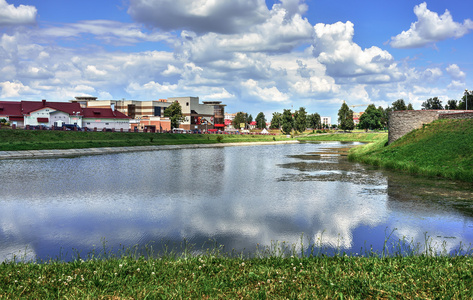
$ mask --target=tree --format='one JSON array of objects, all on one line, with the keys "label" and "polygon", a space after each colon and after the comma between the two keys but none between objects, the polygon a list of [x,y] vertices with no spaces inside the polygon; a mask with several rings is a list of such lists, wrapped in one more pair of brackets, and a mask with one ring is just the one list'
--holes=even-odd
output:
[{"label": "tree", "polygon": [[301,133],[305,131],[307,127],[306,128],[307,122],[307,114],[304,107],[300,107],[300,109],[294,113],[294,126],[295,130]]},{"label": "tree", "polygon": [[182,110],[181,106],[179,102],[175,101],[170,106],[165,109],[164,113],[164,117],[169,117],[171,122],[171,129],[178,128],[180,123],[183,119]]},{"label": "tree", "polygon": [[379,106],[378,109],[381,115],[380,121],[381,123],[381,127],[387,127],[388,121],[388,114],[391,108],[390,109],[389,105],[387,109],[383,109],[383,107]]},{"label": "tree", "polygon": [[441,100],[438,99],[438,97],[433,97],[435,98],[430,98],[426,101],[421,104],[423,110],[442,110],[443,108],[442,103],[441,105]]},{"label": "tree", "polygon": [[279,129],[281,126],[281,122],[282,114],[278,112],[274,112],[272,116],[270,128],[275,129]]},{"label": "tree", "polygon": [[458,104],[457,100],[448,100],[447,102],[447,106],[446,104],[445,109],[454,110],[458,109]]},{"label": "tree", "polygon": [[370,104],[360,118],[360,128],[367,130],[369,129],[371,130],[378,129],[382,128],[381,119],[381,112],[376,108],[374,104]]},{"label": "tree", "polygon": [[[473,108],[473,91],[465,91],[465,93],[461,100],[460,100],[458,105],[458,109],[463,110],[467,110],[465,109],[472,110]],[[466,102],[467,100],[467,104]]]},{"label": "tree", "polygon": [[248,121],[246,121],[249,125],[252,121],[253,123],[253,118],[251,114],[249,115],[247,115],[247,119],[246,120]]},{"label": "tree", "polygon": [[403,99],[400,99],[396,100],[396,101],[392,103],[392,109],[395,111],[406,110],[407,108],[405,103]]},{"label": "tree", "polygon": [[407,110],[414,110],[414,109],[411,103],[409,103],[407,107]]},{"label": "tree", "polygon": [[353,117],[353,110],[349,109],[348,105],[344,102],[339,110],[338,115],[338,120],[340,129],[345,130],[353,130],[355,126],[354,124]]},{"label": "tree", "polygon": [[317,129],[321,128],[321,118],[319,114],[317,113],[313,113],[315,114],[311,114],[308,118],[308,127],[315,129]]},{"label": "tree", "polygon": [[260,129],[266,128],[266,121],[265,116],[263,112],[260,112],[257,116],[255,120],[256,122],[256,127]]},{"label": "tree", "polygon": [[286,134],[290,134],[293,128],[294,122],[292,114],[290,109],[284,109],[281,120],[281,128],[283,133]]},{"label": "tree", "polygon": [[235,117],[232,122],[233,127],[236,128],[241,128],[240,124],[246,124],[247,116],[247,114],[243,112],[238,112],[235,116]]}]

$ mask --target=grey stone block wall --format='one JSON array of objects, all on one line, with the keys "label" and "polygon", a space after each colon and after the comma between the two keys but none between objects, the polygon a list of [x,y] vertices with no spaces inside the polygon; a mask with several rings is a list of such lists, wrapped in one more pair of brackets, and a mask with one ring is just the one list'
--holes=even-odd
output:
[{"label": "grey stone block wall", "polygon": [[403,111],[394,111],[389,113],[389,126],[388,143],[390,144],[404,135],[415,129],[421,128],[423,124],[427,124],[439,118],[440,111],[434,110],[407,110]]}]

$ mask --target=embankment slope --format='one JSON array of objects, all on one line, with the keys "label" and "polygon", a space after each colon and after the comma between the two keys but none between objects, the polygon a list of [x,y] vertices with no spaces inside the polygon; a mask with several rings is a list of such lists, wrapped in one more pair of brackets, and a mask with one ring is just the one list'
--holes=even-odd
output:
[{"label": "embankment slope", "polygon": [[473,120],[469,119],[461,120],[438,120],[424,126],[407,134],[390,145],[386,146],[387,138],[382,139],[370,144],[352,149],[349,155],[350,160],[366,163],[392,169],[406,171],[413,174],[417,174],[427,176],[439,176],[451,179],[473,182]]}]

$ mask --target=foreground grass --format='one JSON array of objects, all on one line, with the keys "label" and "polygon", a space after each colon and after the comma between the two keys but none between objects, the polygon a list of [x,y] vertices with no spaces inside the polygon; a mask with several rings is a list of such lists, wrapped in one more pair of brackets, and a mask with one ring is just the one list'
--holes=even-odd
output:
[{"label": "foreground grass", "polygon": [[289,140],[284,136],[250,135],[226,135],[204,134],[181,134],[159,133],[97,132],[52,131],[0,129],[0,151],[34,150],[51,149],[71,149],[105,147],[120,147],[139,146],[162,145],[191,144],[229,143],[236,142],[263,142]]},{"label": "foreground grass", "polygon": [[469,299],[473,297],[473,276],[471,272],[473,261],[471,256],[449,256],[441,257],[417,256],[380,258],[376,257],[349,257],[345,256],[325,257],[274,257],[246,259],[205,255],[184,258],[166,257],[155,259],[135,258],[127,257],[87,261],[77,260],[67,263],[56,261],[45,263],[1,263],[0,268],[0,299],[139,299],[238,299],[316,299],[320,298],[339,299],[383,299],[416,298],[427,299],[434,298]]},{"label": "foreground grass", "polygon": [[464,119],[466,120],[439,120],[426,125],[422,128],[411,132],[388,146],[386,146],[387,140],[387,136],[363,147],[359,147],[351,150],[349,155],[349,159],[391,169],[400,170],[415,174],[427,176],[438,176],[462,181],[473,182],[473,120]]}]

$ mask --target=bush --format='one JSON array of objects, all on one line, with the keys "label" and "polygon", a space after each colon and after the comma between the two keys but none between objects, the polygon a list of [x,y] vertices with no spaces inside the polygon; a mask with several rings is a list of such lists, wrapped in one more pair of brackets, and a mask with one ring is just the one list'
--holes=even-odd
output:
[{"label": "bush", "polygon": [[223,136],[219,135],[219,137],[218,135],[216,139],[218,142],[222,142],[223,140]]}]

